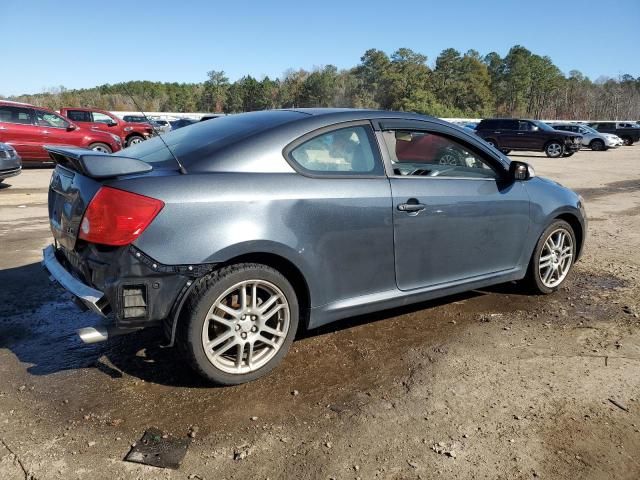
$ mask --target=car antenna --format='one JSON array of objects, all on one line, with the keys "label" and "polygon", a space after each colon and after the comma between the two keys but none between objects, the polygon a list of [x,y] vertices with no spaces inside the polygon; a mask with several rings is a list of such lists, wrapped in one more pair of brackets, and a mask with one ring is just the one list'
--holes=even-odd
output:
[{"label": "car antenna", "polygon": [[150,125],[156,135],[162,142],[169,152],[172,157],[178,165],[180,173],[183,174],[187,174],[186,170],[172,150],[162,137],[153,124],[144,112],[140,107],[133,96],[126,87],[124,83],[121,85],[134,104],[134,105],[140,112],[145,119]]}]

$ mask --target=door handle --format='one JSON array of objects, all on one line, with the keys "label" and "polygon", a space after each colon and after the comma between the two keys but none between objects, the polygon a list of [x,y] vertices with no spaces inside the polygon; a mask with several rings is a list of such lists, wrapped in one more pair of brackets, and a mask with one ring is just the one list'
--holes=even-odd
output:
[{"label": "door handle", "polygon": [[524,133],[522,132],[518,132],[517,135],[524,135]]},{"label": "door handle", "polygon": [[47,130],[44,130],[40,133],[48,135],[49,134],[51,133]]},{"label": "door handle", "polygon": [[400,211],[411,213],[416,213],[425,209],[426,206],[424,204],[415,202],[415,203],[410,201],[415,199],[411,199],[407,203],[399,204],[396,208]]},{"label": "door handle", "polygon": [[3,126],[0,126],[0,130],[7,130],[7,128]]}]

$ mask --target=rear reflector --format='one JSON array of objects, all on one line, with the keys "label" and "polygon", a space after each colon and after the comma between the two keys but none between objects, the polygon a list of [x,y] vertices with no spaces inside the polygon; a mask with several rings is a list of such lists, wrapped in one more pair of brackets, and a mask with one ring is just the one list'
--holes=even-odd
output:
[{"label": "rear reflector", "polygon": [[164,206],[163,201],[141,195],[103,186],[90,202],[83,219],[80,228],[79,238],[88,242],[114,246],[129,245],[143,232]]}]

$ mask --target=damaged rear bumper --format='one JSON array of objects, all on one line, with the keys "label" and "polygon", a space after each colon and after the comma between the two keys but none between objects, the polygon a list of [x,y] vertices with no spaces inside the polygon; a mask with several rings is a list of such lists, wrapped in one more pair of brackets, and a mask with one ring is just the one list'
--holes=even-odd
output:
[{"label": "damaged rear bumper", "polygon": [[73,295],[74,299],[81,307],[85,307],[103,316],[108,315],[115,330],[132,330],[165,324],[165,329],[171,338],[173,325],[187,291],[197,278],[205,274],[212,269],[214,265],[164,265],[154,260],[132,245],[114,248],[105,248],[91,244],[81,244],[71,251],[64,248],[51,245],[43,250],[43,265],[52,279]]},{"label": "damaged rear bumper", "polygon": [[49,278],[60,284],[65,290],[69,292],[84,305],[89,309],[105,317],[106,313],[107,302],[103,292],[93,288],[85,284],[69,273],[56,257],[54,245],[50,245],[43,250],[43,257],[42,264],[51,277]]}]

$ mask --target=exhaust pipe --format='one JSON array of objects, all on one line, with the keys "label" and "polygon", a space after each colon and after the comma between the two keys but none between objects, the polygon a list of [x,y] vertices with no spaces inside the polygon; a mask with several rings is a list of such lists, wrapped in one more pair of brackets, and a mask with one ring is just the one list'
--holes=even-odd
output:
[{"label": "exhaust pipe", "polygon": [[102,342],[107,340],[112,337],[134,332],[139,329],[120,329],[98,325],[94,327],[85,327],[77,330],[77,333],[83,343],[90,344]]},{"label": "exhaust pipe", "polygon": [[100,342],[105,341],[109,338],[109,332],[107,328],[102,326],[95,327],[85,327],[78,330],[77,329],[77,333],[84,344],[91,344]]}]

